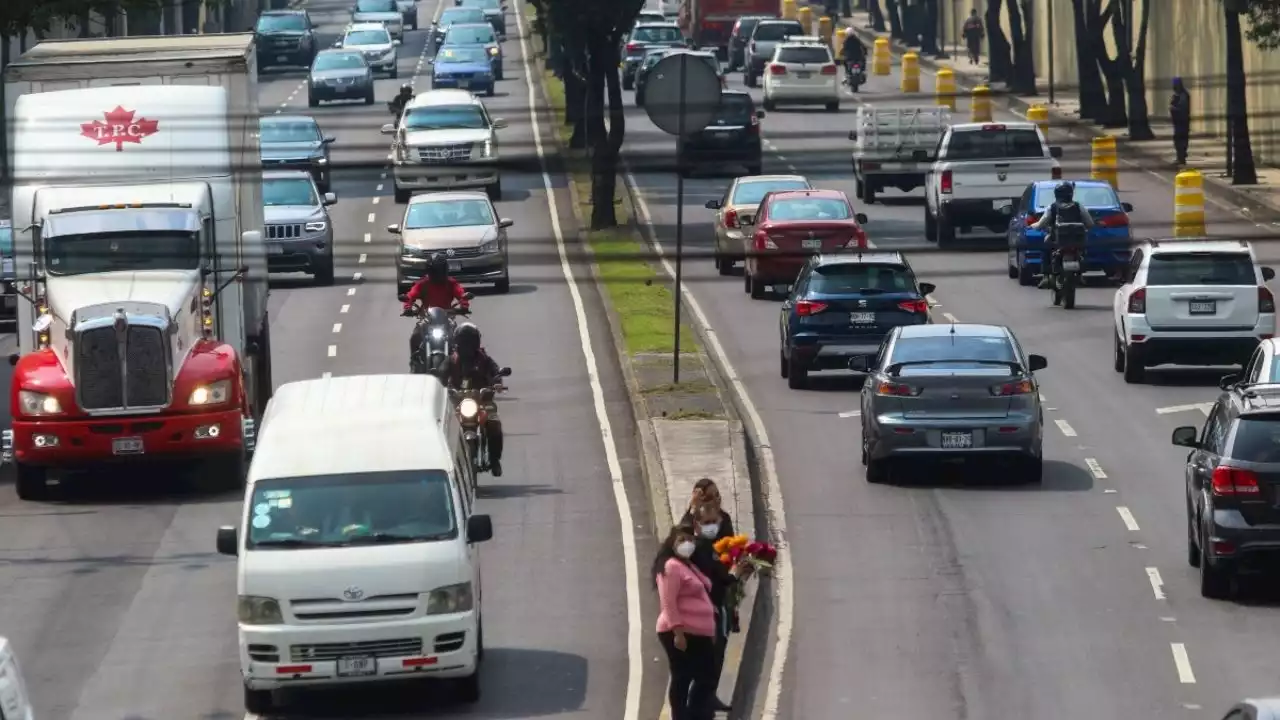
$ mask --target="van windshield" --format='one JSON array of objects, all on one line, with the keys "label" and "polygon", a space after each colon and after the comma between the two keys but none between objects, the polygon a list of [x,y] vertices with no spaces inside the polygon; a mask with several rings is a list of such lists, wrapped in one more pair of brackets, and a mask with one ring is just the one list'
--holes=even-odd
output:
[{"label": "van windshield", "polygon": [[138,232],[106,232],[56,236],[43,238],[48,272],[53,275],[70,275],[105,272],[147,270],[194,270],[200,268],[200,248],[197,233],[158,230]]},{"label": "van windshield", "polygon": [[290,549],[396,543],[411,543],[450,540],[459,536],[449,475],[442,470],[413,470],[267,479],[256,481],[250,501],[246,543],[248,549]]}]

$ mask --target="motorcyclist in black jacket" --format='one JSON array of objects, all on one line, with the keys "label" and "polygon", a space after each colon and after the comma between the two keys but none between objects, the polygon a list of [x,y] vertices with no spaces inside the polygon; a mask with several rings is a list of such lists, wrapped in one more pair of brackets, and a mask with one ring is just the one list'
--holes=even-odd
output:
[{"label": "motorcyclist in black jacket", "polygon": [[846,36],[842,49],[842,59],[846,73],[846,78],[850,74],[853,64],[861,64],[865,69],[866,63],[866,50],[858,38],[853,32],[849,32]]},{"label": "motorcyclist in black jacket", "polygon": [[388,103],[388,107],[398,121],[401,117],[407,104],[414,99],[414,89],[413,85],[407,83],[402,85],[399,92],[395,98]]},{"label": "motorcyclist in black jacket", "polygon": [[[460,323],[454,332],[454,352],[447,365],[444,375],[450,389],[459,390],[465,380],[470,380],[470,386],[475,389],[490,388],[501,383],[503,370],[482,347],[480,331],[473,323]],[[504,439],[501,422],[498,414],[495,400],[489,400],[487,408],[486,430],[490,470],[494,477],[500,477],[502,473],[501,459],[503,451]]]},{"label": "motorcyclist in black jacket", "polygon": [[1095,224],[1089,212],[1074,200],[1074,185],[1069,182],[1063,182],[1054,188],[1055,202],[1049,206],[1042,216],[1031,228],[1046,233],[1046,248],[1050,253],[1050,265],[1038,286],[1042,289],[1050,287],[1052,278],[1060,269],[1059,241],[1056,230],[1058,223],[1083,224],[1087,233]]}]

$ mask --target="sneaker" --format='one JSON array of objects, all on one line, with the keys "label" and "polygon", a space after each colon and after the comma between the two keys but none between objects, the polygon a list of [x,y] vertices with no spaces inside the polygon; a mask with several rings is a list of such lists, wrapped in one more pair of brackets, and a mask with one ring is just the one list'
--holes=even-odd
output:
[{"label": "sneaker", "polygon": [[491,474],[495,477],[502,477],[502,468],[500,460],[491,460]]},{"label": "sneaker", "polygon": [[1050,279],[1047,277],[1043,277],[1040,281],[1038,285],[1038,289],[1049,289],[1051,285]]}]

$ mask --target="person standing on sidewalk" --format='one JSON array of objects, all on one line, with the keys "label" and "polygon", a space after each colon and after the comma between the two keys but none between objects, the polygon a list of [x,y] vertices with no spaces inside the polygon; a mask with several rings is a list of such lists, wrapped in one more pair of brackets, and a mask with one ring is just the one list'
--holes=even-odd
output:
[{"label": "person standing on sidewalk", "polygon": [[715,715],[711,703],[714,699],[715,647],[716,623],[715,610],[710,597],[712,582],[690,562],[696,548],[697,533],[693,525],[681,523],[673,528],[659,550],[652,567],[652,575],[658,592],[660,609],[656,628],[659,640],[668,657],[670,677],[668,700],[673,720],[709,720]]},{"label": "person standing on sidewalk", "polygon": [[974,65],[979,64],[981,44],[985,36],[985,30],[983,22],[978,13],[978,9],[974,7],[962,27],[962,34],[966,42],[970,63]]},{"label": "person standing on sidewalk", "polygon": [[1169,109],[1173,130],[1173,139],[1177,165],[1186,165],[1189,143],[1191,116],[1191,97],[1180,77],[1175,77],[1172,82],[1173,92],[1169,105]]},{"label": "person standing on sidewalk", "polygon": [[[725,657],[733,610],[729,605],[729,593],[738,583],[746,571],[746,566],[728,568],[720,560],[714,548],[715,543],[723,537],[730,537],[732,533],[721,535],[725,519],[717,503],[707,502],[691,510],[693,525],[698,531],[695,550],[691,558],[692,564],[697,568],[711,581],[710,598],[716,612],[715,657],[715,670],[712,678],[713,686],[718,688]],[[729,711],[732,707],[713,694],[712,707],[719,711]]]}]

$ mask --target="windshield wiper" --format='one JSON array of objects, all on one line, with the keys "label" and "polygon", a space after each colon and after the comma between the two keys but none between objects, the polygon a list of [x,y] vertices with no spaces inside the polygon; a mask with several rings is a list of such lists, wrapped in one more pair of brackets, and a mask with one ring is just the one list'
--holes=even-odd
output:
[{"label": "windshield wiper", "polygon": [[344,545],[365,544],[401,543],[431,541],[447,539],[453,535],[449,532],[429,535],[415,535],[392,533],[376,533],[352,537],[343,542]]},{"label": "windshield wiper", "polygon": [[252,546],[256,548],[271,547],[291,548],[302,547],[319,547],[332,545],[331,543],[321,542],[296,538],[283,538],[281,539],[272,539],[253,542]]}]

